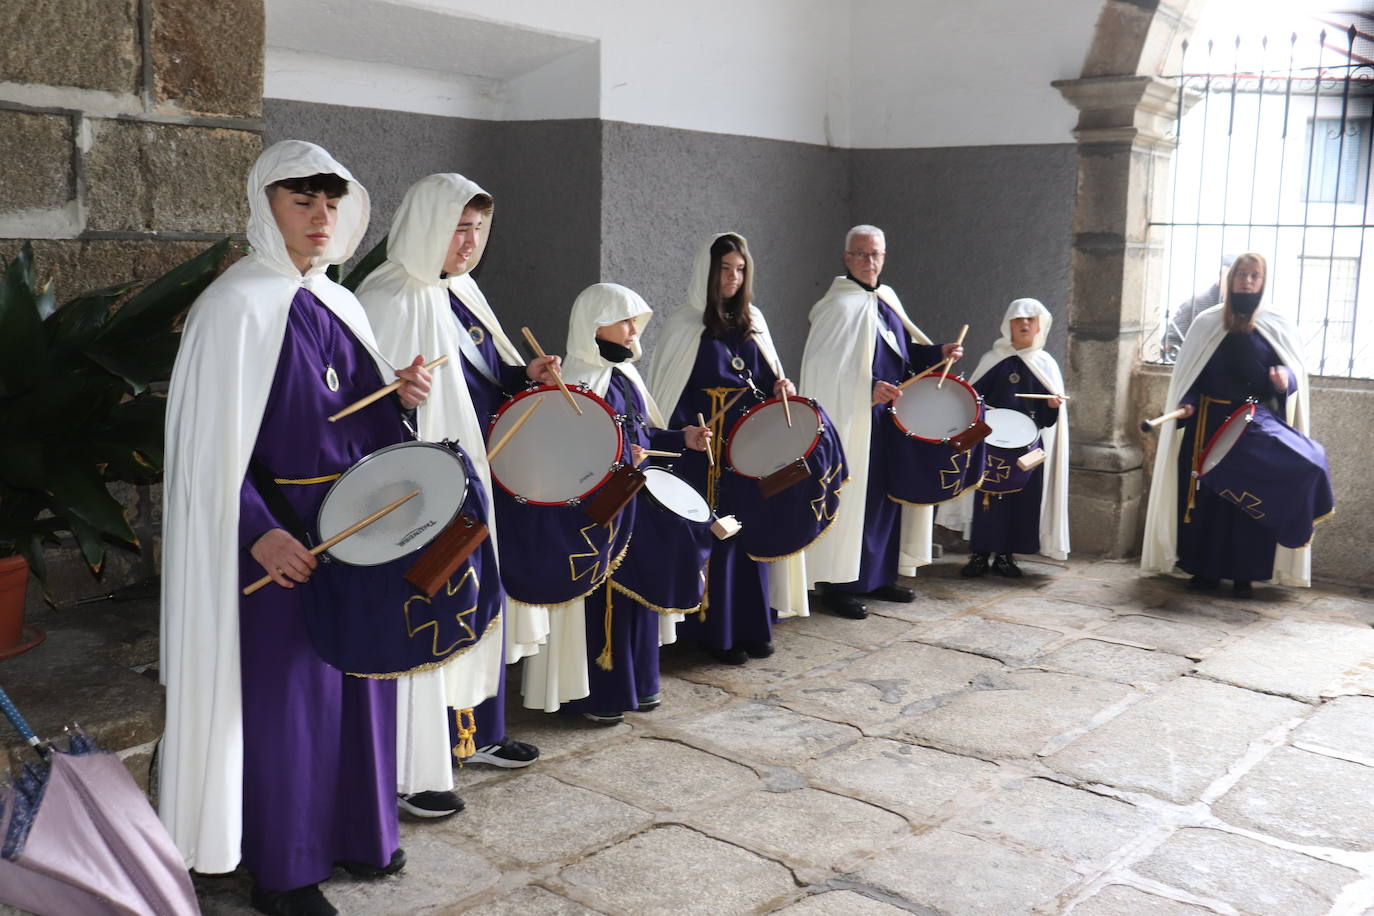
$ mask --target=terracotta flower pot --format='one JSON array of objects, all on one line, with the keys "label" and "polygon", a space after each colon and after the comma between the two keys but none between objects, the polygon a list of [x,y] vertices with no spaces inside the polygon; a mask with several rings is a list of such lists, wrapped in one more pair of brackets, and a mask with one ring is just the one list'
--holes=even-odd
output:
[{"label": "terracotta flower pot", "polygon": [[0,651],[16,647],[24,636],[23,627],[28,568],[25,559],[20,555],[0,558]]}]

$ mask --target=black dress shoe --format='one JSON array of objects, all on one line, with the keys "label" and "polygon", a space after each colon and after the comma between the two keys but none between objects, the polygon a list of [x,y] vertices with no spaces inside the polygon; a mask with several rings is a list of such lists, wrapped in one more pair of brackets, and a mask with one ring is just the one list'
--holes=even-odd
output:
[{"label": "black dress shoe", "polygon": [[848,592],[832,591],[827,591],[824,596],[825,605],[838,615],[850,619],[865,619],[868,615],[866,605],[862,603],[856,595]]},{"label": "black dress shoe", "polygon": [[1236,598],[1249,598],[1253,597],[1253,589],[1251,581],[1247,580],[1235,580],[1233,583],[1233,593]]},{"label": "black dress shoe", "polygon": [[743,649],[749,656],[757,659],[766,658],[774,654],[774,644],[770,641],[763,641],[759,642],[741,642],[739,647]]},{"label": "black dress shoe", "polygon": [[1013,578],[1017,578],[1022,577],[1023,573],[1021,569],[1017,566],[1011,554],[998,554],[994,560],[992,565],[995,570],[1004,577]]},{"label": "black dress shoe", "polygon": [[718,663],[728,665],[741,665],[747,662],[749,658],[748,652],[743,648],[737,646],[730,649],[710,649],[710,656]]},{"label": "black dress shoe", "polygon": [[909,603],[913,601],[916,595],[914,589],[893,583],[881,586],[868,593],[870,597],[880,600],[896,603]]},{"label": "black dress shoe", "polygon": [[1220,580],[1194,575],[1187,584],[1187,588],[1192,591],[1210,591],[1216,589]]},{"label": "black dress shoe", "polygon": [[969,560],[965,566],[960,570],[961,577],[968,578],[976,578],[985,575],[989,567],[988,554],[976,553],[971,555]]},{"label": "black dress shoe", "polygon": [[251,893],[251,903],[256,911],[271,916],[337,916],[338,910],[330,904],[316,884],[285,891],[266,890],[254,884]]},{"label": "black dress shoe", "polygon": [[388,865],[380,867],[366,862],[347,860],[342,860],[334,863],[353,876],[368,879],[375,879],[393,875],[401,871],[406,864],[406,855],[403,849],[397,848],[393,853]]}]

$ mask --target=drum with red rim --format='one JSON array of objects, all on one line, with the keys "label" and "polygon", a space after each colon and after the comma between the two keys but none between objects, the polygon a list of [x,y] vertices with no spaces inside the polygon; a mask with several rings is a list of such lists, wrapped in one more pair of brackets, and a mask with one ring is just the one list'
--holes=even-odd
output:
[{"label": "drum with red rim", "polygon": [[985,413],[985,420],[993,431],[984,439],[985,453],[984,472],[978,488],[987,493],[1004,494],[1019,492],[1029,483],[1036,467],[1022,470],[1017,460],[1040,446],[1039,430],[1032,418],[1019,410],[1008,408],[988,408]]},{"label": "drum with red rim", "polygon": [[966,381],[954,376],[944,377],[934,374],[916,380],[887,408],[891,423],[885,425],[878,442],[894,451],[886,463],[889,469],[886,491],[895,501],[920,505],[935,505],[955,498],[966,489],[977,485],[983,474],[985,451],[982,442],[962,452],[950,446],[951,440],[972,429],[983,419],[982,398]]}]

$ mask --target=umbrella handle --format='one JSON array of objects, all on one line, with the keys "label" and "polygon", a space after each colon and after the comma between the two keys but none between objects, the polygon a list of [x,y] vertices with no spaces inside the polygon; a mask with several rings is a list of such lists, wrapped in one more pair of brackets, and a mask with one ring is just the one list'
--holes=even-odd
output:
[{"label": "umbrella handle", "polygon": [[37,748],[41,743],[23,717],[19,712],[6,692],[0,687],[0,710],[20,735],[32,746]]}]

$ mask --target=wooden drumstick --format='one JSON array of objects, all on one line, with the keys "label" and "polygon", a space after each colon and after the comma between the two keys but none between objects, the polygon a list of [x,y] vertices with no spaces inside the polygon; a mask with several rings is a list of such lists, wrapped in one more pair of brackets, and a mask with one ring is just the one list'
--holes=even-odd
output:
[{"label": "wooden drumstick", "polygon": [[[706,444],[705,452],[708,463],[708,467],[714,466],[714,458],[709,440]],[[705,420],[703,418],[702,413],[698,412],[697,417],[698,425],[702,427],[707,427]]]},{"label": "wooden drumstick", "polygon": [[728,411],[745,393],[749,389],[741,389],[731,398],[717,411],[713,414],[708,422],[703,424],[708,426],[714,425],[716,421],[723,417]]},{"label": "wooden drumstick", "polygon": [[785,392],[784,392],[781,398],[786,424],[789,429],[793,427],[788,397]]},{"label": "wooden drumstick", "polygon": [[1038,399],[1058,399],[1064,401],[1070,400],[1069,396],[1062,394],[1023,393],[1016,393],[1015,397]]},{"label": "wooden drumstick", "polygon": [[[553,367],[549,365],[549,371],[568,402],[580,417],[582,410],[570,393],[561,376]],[[547,355],[543,350],[528,327],[522,327],[522,334],[535,352],[538,357],[546,359]]]},{"label": "wooden drumstick", "polygon": [[909,386],[920,379],[928,376],[939,369],[942,364],[937,364],[921,372],[911,376],[897,385],[899,390],[904,390]]},{"label": "wooden drumstick", "polygon": [[641,454],[645,457],[681,457],[683,453],[671,451],[650,449],[644,449]]},{"label": "wooden drumstick", "polygon": [[[941,389],[944,381],[948,377],[948,373],[955,359],[952,356],[945,361],[943,370],[940,381],[937,384],[937,389]],[[964,323],[956,341],[956,346],[961,346],[969,327],[970,326]]]},{"label": "wooden drumstick", "polygon": [[544,401],[543,397],[536,398],[528,409],[522,414],[490,449],[487,453],[487,459],[489,463],[495,458],[511,439],[530,418],[534,412]]},{"label": "wooden drumstick", "polygon": [[[421,493],[420,489],[398,499],[354,524],[320,544],[310,549],[310,555],[317,555],[337,544],[348,537],[377,521]],[[244,596],[250,595],[273,581],[271,575],[266,575],[242,590]]]},{"label": "wooden drumstick", "polygon": [[[397,390],[404,384],[406,380],[398,379],[348,406],[326,419],[332,423],[364,408]],[[427,370],[433,370],[445,364],[450,357],[446,354],[431,361],[422,367]]]},{"label": "wooden drumstick", "polygon": [[1182,419],[1188,415],[1188,407],[1184,406],[1167,413],[1151,419],[1143,420],[1140,426],[1142,432],[1149,432],[1166,422],[1170,420]]}]

